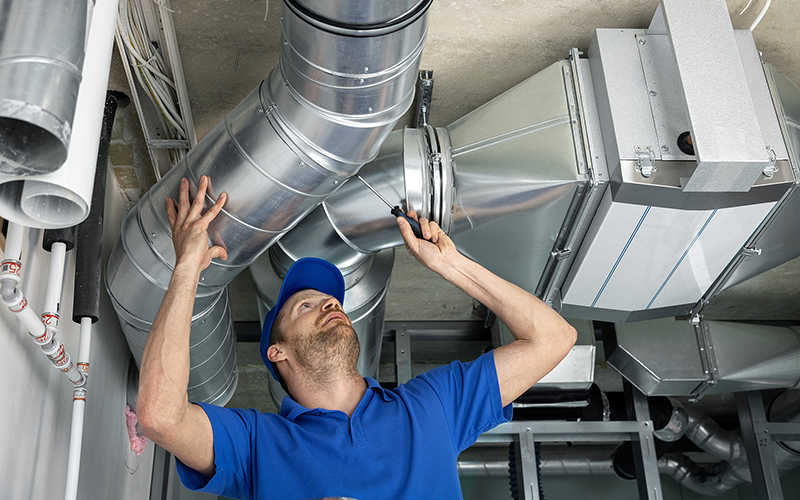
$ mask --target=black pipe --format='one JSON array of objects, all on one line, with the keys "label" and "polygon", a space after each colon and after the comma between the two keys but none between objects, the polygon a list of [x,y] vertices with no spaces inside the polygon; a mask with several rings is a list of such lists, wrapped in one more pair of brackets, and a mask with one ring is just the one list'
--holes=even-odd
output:
[{"label": "black pipe", "polygon": [[75,246],[75,225],[67,228],[53,229],[44,230],[42,245],[43,249],[49,252],[52,250],[53,243],[66,243],[66,250],[69,251]]},{"label": "black pipe", "polygon": [[104,208],[110,144],[113,124],[117,108],[125,106],[131,101],[123,92],[108,91],[106,97],[105,106],[98,152],[97,163],[90,212],[87,218],[78,227],[76,265],[72,321],[79,323],[84,316],[91,318],[93,324],[99,320],[99,308]]}]

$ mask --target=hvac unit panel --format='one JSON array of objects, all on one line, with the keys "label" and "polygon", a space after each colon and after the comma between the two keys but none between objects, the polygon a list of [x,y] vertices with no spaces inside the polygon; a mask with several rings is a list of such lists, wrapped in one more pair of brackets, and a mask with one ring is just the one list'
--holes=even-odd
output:
[{"label": "hvac unit panel", "polygon": [[622,322],[632,319],[642,319],[670,308],[680,308],[697,302],[743,245],[773,207],[773,203],[713,210],[694,211],[614,203],[607,191],[563,290],[563,315]]},{"label": "hvac unit panel", "polygon": [[[800,197],[796,185],[773,216],[752,246],[761,250],[760,254],[751,255],[744,259],[727,280],[721,289],[726,289],[800,256]],[[764,66],[781,129],[785,138],[785,145],[791,166],[787,165],[785,174],[792,175],[792,168],[797,179],[800,166],[800,88],[769,63]]]}]

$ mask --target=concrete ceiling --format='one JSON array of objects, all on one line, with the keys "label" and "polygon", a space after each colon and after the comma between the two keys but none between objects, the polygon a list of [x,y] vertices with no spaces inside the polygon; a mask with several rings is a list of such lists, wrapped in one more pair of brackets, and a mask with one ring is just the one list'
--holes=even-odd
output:
[{"label": "concrete ceiling", "polygon": [[[476,108],[566,55],[571,47],[586,51],[596,28],[646,28],[658,4],[658,0],[436,0],[430,8],[428,38],[420,67],[434,71],[435,82],[430,123],[442,127]],[[264,0],[171,0],[171,4],[198,140],[208,133],[232,108],[266,77],[278,61],[280,0],[269,0],[268,10]],[[473,301],[417,265],[400,248],[390,291],[387,320],[433,319],[468,319],[472,313]],[[709,306],[710,316],[727,318],[800,319],[800,261],[795,261],[731,290]],[[800,2],[793,0],[775,0],[753,34],[764,59],[774,64],[795,82],[800,82],[800,32],[795,28],[800,15]],[[248,276],[241,276],[231,284],[235,320],[258,320]],[[755,0],[743,16],[739,14],[749,0],[727,0],[734,29],[747,29],[767,0]],[[112,79],[124,86],[118,63]],[[398,127],[411,125],[411,111],[398,123]]]}]

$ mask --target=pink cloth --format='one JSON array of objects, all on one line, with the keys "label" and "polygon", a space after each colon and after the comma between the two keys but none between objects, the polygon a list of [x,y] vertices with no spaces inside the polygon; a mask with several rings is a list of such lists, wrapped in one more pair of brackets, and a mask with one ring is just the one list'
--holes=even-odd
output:
[{"label": "pink cloth", "polygon": [[147,443],[147,438],[139,433],[136,428],[138,421],[136,414],[131,410],[130,406],[126,405],[125,410],[125,415],[128,434],[130,441],[131,450],[138,456],[144,451]]}]

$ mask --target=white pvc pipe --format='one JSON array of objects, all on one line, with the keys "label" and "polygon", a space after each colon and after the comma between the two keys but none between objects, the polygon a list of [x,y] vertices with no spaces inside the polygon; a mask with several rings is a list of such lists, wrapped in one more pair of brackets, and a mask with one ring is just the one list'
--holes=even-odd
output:
[{"label": "white pvc pipe", "polygon": [[[77,494],[82,446],[82,437],[84,424],[85,398],[87,393],[85,387],[76,388],[73,394],[73,409],[68,460],[65,500],[77,500]],[[88,376],[88,369],[91,343],[92,325],[92,318],[82,317],[80,327],[80,340],[78,364],[84,375]]]},{"label": "white pvc pipe", "polygon": [[[59,305],[62,294],[66,249],[66,244],[62,242],[54,242],[51,247],[50,267],[48,277],[45,295],[45,299],[42,314],[59,314]],[[57,320],[56,324],[51,326],[57,328]]]},{"label": "white pvc pipe", "polygon": [[85,400],[74,398],[70,436],[70,445],[68,457],[67,474],[65,496],[65,500],[76,500],[77,496],[78,484],[82,446],[82,441],[84,418]]},{"label": "white pvc pipe", "polygon": [[119,0],[97,0],[93,10],[83,66],[83,76],[78,94],[70,144],[66,161],[57,171],[39,176],[22,176],[0,175],[0,217],[36,228],[61,228],[78,224],[87,217],[90,208],[105,101]]},{"label": "white pvc pipe", "polygon": [[21,260],[21,256],[25,227],[26,226],[9,221],[7,231],[5,253],[5,260]]},{"label": "white pvc pipe", "polygon": [[88,367],[90,353],[92,329],[92,319],[89,317],[82,317],[80,325],[80,338],[79,355],[78,359],[79,363],[86,364]]}]

